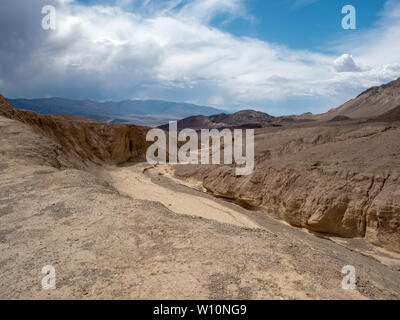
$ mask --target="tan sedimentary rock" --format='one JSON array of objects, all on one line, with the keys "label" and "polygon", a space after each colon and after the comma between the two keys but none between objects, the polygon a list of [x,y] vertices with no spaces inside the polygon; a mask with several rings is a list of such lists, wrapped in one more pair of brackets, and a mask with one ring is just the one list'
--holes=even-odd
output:
[{"label": "tan sedimentary rock", "polygon": [[202,181],[205,188],[216,195],[232,199],[249,207],[264,208],[269,215],[286,221],[294,226],[306,228],[310,230],[348,237],[362,237],[377,245],[400,252],[400,124],[378,124],[370,125],[331,126],[282,130],[273,130],[263,129],[256,133],[256,166],[252,175],[245,177],[236,177],[232,167],[224,166],[176,166],[176,174],[180,177],[194,177]]},{"label": "tan sedimentary rock", "polygon": [[[62,148],[59,152],[66,154],[74,166],[80,167],[86,162],[102,163],[102,162],[115,164],[137,159],[144,160],[147,146],[145,139],[148,128],[133,125],[96,122],[65,120],[53,115],[40,115],[34,112],[16,109],[10,106],[6,98],[0,95],[0,115],[23,122],[30,125],[42,133],[58,142]],[[60,162],[60,166],[67,165]]]}]

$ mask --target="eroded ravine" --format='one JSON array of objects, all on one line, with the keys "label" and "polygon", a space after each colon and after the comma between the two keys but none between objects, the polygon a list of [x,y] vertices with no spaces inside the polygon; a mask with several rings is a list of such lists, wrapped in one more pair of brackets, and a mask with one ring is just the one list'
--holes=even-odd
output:
[{"label": "eroded ravine", "polygon": [[285,237],[301,242],[303,237],[311,237],[316,244],[324,246],[319,238],[331,241],[349,250],[370,257],[395,270],[400,269],[400,255],[372,245],[360,238],[342,238],[327,234],[310,233],[308,229],[292,227],[284,221],[280,221],[268,216],[264,211],[250,211],[230,202],[216,198],[212,195],[203,193],[204,189],[200,181],[187,179],[183,180],[175,177],[173,168],[169,165],[159,165],[153,166],[145,163],[127,164],[121,166],[108,166],[101,176],[107,180],[122,194],[134,199],[158,202],[162,204],[170,210],[178,214],[201,217],[207,219],[246,228],[261,229],[274,233],[285,233]]},{"label": "eroded ravine", "polygon": [[151,177],[144,173],[150,166],[146,163],[127,166],[109,168],[107,171],[111,184],[121,193],[129,196],[135,199],[160,202],[170,210],[176,213],[200,217],[224,223],[250,228],[260,228],[257,224],[241,213],[210,199],[193,194],[185,193],[165,187],[152,181]]}]

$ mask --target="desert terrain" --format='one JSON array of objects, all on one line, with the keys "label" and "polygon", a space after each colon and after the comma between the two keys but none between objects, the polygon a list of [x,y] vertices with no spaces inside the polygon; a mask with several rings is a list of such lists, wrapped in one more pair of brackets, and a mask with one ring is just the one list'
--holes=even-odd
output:
[{"label": "desert terrain", "polygon": [[[233,177],[230,166],[148,165],[144,159],[147,143],[144,137],[148,128],[131,125],[113,124],[47,115],[12,108],[4,97],[0,97],[0,250],[0,299],[400,299],[400,253],[399,242],[400,125],[396,122],[361,122],[357,119],[331,122],[297,121],[281,127],[267,125],[256,130],[256,169],[250,177]],[[347,265],[356,267],[357,290],[342,289],[342,268]],[[56,290],[42,290],[42,268],[51,264],[56,270]]]}]

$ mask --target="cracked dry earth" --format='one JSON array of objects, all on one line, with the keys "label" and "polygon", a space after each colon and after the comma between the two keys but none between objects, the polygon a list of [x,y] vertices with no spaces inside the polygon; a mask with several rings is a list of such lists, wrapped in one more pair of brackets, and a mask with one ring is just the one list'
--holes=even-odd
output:
[{"label": "cracked dry earth", "polygon": [[[38,134],[29,127],[16,121],[0,117],[0,253],[0,299],[279,299],[400,299],[400,279],[396,257],[382,252],[379,259],[373,253],[373,249],[360,240],[336,242],[331,239],[316,236],[269,218],[256,211],[249,211],[201,192],[170,177],[167,168],[150,168],[143,164],[99,168],[94,166],[86,170],[58,169],[54,164],[53,141]],[[354,265],[357,273],[357,290],[343,290],[341,284],[343,277],[341,271],[344,265]],[[41,289],[42,269],[46,265],[53,265],[56,270],[56,290],[47,291]]]}]

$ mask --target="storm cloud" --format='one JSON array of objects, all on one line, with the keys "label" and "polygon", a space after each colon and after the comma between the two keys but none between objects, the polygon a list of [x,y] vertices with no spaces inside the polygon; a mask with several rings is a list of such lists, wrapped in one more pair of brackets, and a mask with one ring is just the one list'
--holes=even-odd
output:
[{"label": "storm cloud", "polygon": [[[362,34],[363,41],[353,41],[353,47],[346,47],[350,39],[343,39],[343,44],[337,49],[352,53],[354,57],[347,58],[303,50],[295,50],[249,37],[237,37],[210,25],[213,16],[223,13],[236,19],[252,19],[251,15],[247,13],[244,0],[236,0],[106,1],[83,5],[79,2],[67,0],[3,0],[0,15],[0,92],[8,97],[39,97],[60,96],[74,98],[89,98],[97,100],[147,98],[183,101],[229,108],[245,105],[268,106],[276,113],[306,111],[302,106],[335,104],[341,102],[356,92],[399,76],[400,68],[395,54],[385,57],[384,52],[391,49],[398,51],[398,47],[390,37],[379,37],[378,32],[389,33],[393,36],[400,34],[400,22],[392,17],[400,12],[400,6],[389,0],[381,23],[376,30],[369,30]],[[53,4],[57,10],[57,30],[43,30],[41,26],[43,5]],[[355,58],[366,67],[361,70],[354,62]],[[295,106],[294,110],[286,109],[290,104]],[[392,23],[385,23],[386,19],[392,19]]]}]

